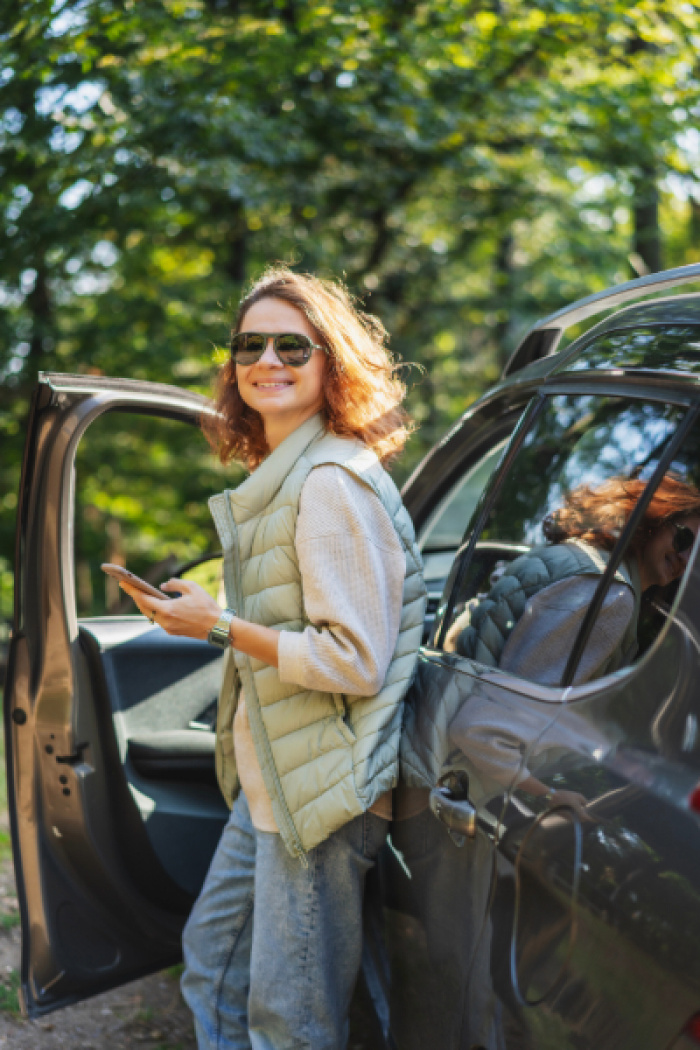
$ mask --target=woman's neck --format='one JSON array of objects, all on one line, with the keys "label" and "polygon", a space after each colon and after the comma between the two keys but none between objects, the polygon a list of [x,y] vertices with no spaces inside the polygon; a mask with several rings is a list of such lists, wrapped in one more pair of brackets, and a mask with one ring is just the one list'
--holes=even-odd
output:
[{"label": "woman's neck", "polygon": [[276,414],[263,419],[266,442],[271,452],[275,450],[280,444],[304,423],[320,411],[321,406],[314,406],[302,412],[280,415]]}]

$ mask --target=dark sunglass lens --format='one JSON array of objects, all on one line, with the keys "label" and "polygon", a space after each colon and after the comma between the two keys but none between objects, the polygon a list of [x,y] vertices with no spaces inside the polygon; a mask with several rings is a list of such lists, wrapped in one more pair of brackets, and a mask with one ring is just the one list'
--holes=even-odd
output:
[{"label": "dark sunglass lens", "polygon": [[309,340],[305,335],[291,333],[280,335],[277,340],[277,349],[280,356],[285,362],[291,365],[299,365],[304,363],[309,359],[311,352],[311,345]]},{"label": "dark sunglass lens", "polygon": [[673,543],[674,548],[677,553],[683,553],[691,548],[694,542],[695,536],[692,530],[688,527],[676,527],[676,530]]},{"label": "dark sunglass lens", "polygon": [[264,350],[265,342],[263,335],[253,333],[239,333],[233,338],[232,345],[232,355],[235,362],[242,365],[254,363],[260,357]]}]

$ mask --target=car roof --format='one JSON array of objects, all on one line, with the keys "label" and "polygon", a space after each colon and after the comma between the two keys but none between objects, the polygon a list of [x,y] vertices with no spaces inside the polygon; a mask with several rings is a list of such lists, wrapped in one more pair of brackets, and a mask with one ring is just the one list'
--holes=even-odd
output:
[{"label": "car roof", "polygon": [[[558,310],[541,320],[529,330],[507,363],[501,378],[506,379],[534,362],[555,355],[565,332],[589,319],[616,311],[612,316],[614,324],[620,316],[632,314],[632,323],[637,323],[633,311],[662,308],[663,316],[657,315],[657,323],[669,323],[675,310],[689,312],[694,310],[692,303],[697,300],[697,295],[672,296],[640,302],[644,297],[655,296],[679,286],[691,283],[700,284],[700,264],[694,264],[653,274],[624,283],[586,297]],[[623,309],[618,309],[632,300],[638,300],[634,305]],[[585,336],[598,331],[597,326],[586,331]]]}]

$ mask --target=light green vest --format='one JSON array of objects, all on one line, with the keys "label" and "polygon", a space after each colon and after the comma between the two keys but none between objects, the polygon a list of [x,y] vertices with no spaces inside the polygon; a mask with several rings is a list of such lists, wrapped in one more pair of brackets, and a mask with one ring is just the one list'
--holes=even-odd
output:
[{"label": "light green vest", "polygon": [[277,825],[290,854],[301,856],[366,809],[397,782],[403,697],[413,677],[422,633],[426,596],[421,563],[411,522],[397,490],[372,451],[358,441],[328,434],[318,414],[301,425],[235,490],[227,490],[209,501],[224,553],[224,573],[227,603],[244,619],[279,630],[303,631],[309,622],[304,609],[300,574],[294,540],[302,487],[312,468],[329,463],[341,466],[375,491],[390,516],[407,555],[400,632],[383,688],[373,697],[355,697],[310,690],[280,680],[277,669],[237,651],[226,650],[217,721],[217,773],[224,796],[230,805],[239,788],[234,756],[232,723],[242,685],[254,744]]}]

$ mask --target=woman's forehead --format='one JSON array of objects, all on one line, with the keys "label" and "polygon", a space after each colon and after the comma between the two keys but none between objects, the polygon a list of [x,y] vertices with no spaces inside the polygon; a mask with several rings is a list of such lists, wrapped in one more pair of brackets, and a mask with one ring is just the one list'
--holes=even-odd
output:
[{"label": "woman's forehead", "polygon": [[283,300],[270,297],[266,297],[255,302],[244,314],[240,327],[240,331],[257,331],[273,333],[278,332],[297,332],[305,334],[315,340],[316,332],[302,311],[295,306]]}]

